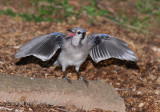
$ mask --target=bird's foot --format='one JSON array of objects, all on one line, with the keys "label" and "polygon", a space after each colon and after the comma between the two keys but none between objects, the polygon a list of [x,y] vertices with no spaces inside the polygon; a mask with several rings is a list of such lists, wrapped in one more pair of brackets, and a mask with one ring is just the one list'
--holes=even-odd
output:
[{"label": "bird's foot", "polygon": [[88,88],[89,82],[87,80],[83,79],[83,80],[85,83]]},{"label": "bird's foot", "polygon": [[88,87],[89,83],[83,76],[81,76],[83,81],[84,81],[87,87]]},{"label": "bird's foot", "polygon": [[66,79],[68,83],[72,84],[72,81],[71,80],[66,77],[68,76],[65,76],[65,80]]}]

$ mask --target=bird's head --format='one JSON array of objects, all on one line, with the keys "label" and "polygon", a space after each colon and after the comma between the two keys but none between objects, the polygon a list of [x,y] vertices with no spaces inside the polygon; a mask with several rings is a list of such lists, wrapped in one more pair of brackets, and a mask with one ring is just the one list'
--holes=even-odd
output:
[{"label": "bird's head", "polygon": [[87,31],[83,28],[79,27],[75,27],[66,31],[69,31],[70,33],[69,37],[73,37],[76,36],[84,38],[86,34]]},{"label": "bird's head", "polygon": [[73,28],[68,30],[66,30],[70,32],[69,37],[71,37],[73,41],[73,43],[79,45],[77,44],[81,43],[81,41],[83,41],[86,35],[86,31],[87,32],[84,28],[79,27],[75,27]]}]

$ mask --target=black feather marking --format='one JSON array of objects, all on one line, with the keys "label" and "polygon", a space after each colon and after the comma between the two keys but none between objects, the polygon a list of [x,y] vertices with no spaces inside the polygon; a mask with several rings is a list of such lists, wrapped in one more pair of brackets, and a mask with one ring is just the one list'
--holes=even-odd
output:
[{"label": "black feather marking", "polygon": [[80,40],[83,40],[85,38],[86,34],[86,32],[83,32],[82,35],[82,39]]}]

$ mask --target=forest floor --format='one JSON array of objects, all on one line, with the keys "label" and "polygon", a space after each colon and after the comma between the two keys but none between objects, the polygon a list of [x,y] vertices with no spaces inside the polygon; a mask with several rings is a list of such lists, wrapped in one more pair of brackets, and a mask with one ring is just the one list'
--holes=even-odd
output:
[{"label": "forest floor", "polygon": [[[126,112],[160,112],[160,32],[160,28],[156,27],[155,26],[154,31],[151,27],[150,32],[153,30],[153,33],[146,35],[145,32],[141,33],[132,32],[126,28],[111,21],[107,19],[103,20],[103,22],[95,22],[94,24],[90,24],[89,22],[84,19],[80,19],[75,23],[71,23],[63,22],[59,23],[41,22],[37,23],[33,21],[29,22],[23,20],[19,18],[14,18],[10,16],[4,15],[0,15],[0,73],[8,75],[19,75],[28,77],[49,78],[56,78],[58,79],[63,77],[63,73],[61,72],[61,68],[57,68],[51,65],[54,61],[55,57],[54,57],[49,61],[44,62],[34,57],[30,56],[25,58],[19,59],[15,59],[14,55],[21,46],[35,37],[41,35],[47,34],[53,32],[65,32],[66,29],[79,26],[84,28],[88,31],[88,35],[91,35],[93,33],[104,33],[115,36],[122,39],[127,42],[132,49],[135,53],[139,60],[138,62],[131,62],[115,59],[111,59],[102,61],[98,63],[93,62],[89,56],[85,63],[81,67],[81,72],[87,80],[104,80],[115,88],[116,88],[121,97],[124,99],[126,107]],[[37,105],[30,105],[24,104],[17,106],[11,103],[4,102],[0,102],[0,107],[11,108],[15,110],[17,109],[21,110],[38,112],[49,111],[84,111],[86,110],[75,108],[68,108],[61,106],[57,106],[41,104]],[[68,78],[73,80],[77,80],[77,75],[73,67],[70,67],[67,71]],[[16,4],[9,7],[16,8]],[[104,111],[98,109],[94,111]],[[0,8],[4,8],[7,6],[3,6]],[[4,108],[0,108],[2,110]]]}]

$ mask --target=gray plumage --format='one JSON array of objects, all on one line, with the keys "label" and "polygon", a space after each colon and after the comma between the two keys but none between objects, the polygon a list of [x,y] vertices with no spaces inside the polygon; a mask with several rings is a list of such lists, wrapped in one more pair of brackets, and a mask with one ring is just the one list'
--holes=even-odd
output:
[{"label": "gray plumage", "polygon": [[56,66],[62,65],[62,70],[68,82],[71,82],[67,77],[65,72],[67,67],[70,66],[75,66],[75,68],[77,72],[82,78],[85,82],[87,84],[88,84],[84,77],[83,77],[79,71],[79,68],[81,64],[85,61],[89,53],[93,61],[98,62],[102,60],[108,59],[111,58],[116,58],[124,60],[133,61],[138,61],[138,59],[135,55],[133,51],[128,47],[127,43],[120,39],[109,35],[107,34],[94,34],[92,35],[88,38],[86,34],[86,30],[80,27],[75,27],[67,31],[71,32],[71,36],[67,37],[67,34],[58,32],[49,34],[47,35],[40,36],[35,38],[20,48],[20,50],[15,54],[15,58],[25,57],[28,56],[32,55],[42,60],[42,61],[46,61],[50,59],[56,52],[61,47],[61,51],[57,59],[54,64]]}]

